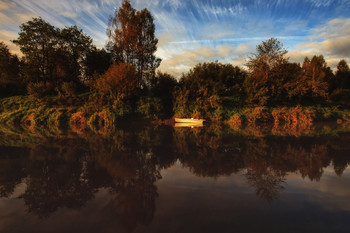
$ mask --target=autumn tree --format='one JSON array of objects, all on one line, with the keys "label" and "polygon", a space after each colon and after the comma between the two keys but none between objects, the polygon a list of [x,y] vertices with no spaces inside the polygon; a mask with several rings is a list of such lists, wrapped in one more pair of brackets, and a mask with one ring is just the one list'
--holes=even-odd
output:
[{"label": "autumn tree", "polygon": [[305,58],[301,68],[301,71],[298,76],[297,76],[287,84],[288,93],[290,98],[299,101],[307,101],[322,100],[326,99],[329,94],[330,83],[334,80],[334,76],[330,68],[325,61],[323,55],[313,56],[311,60],[307,57]]},{"label": "autumn tree", "polygon": [[245,85],[247,96],[247,102],[252,103],[263,105],[270,103],[272,100],[278,93],[282,86],[283,81],[279,80],[284,77],[280,75],[281,68],[284,64],[288,63],[288,58],[285,57],[287,51],[284,49],[282,44],[276,38],[271,38],[270,40],[264,41],[256,47],[257,52],[250,57],[246,65],[248,67],[249,73],[245,81]]},{"label": "autumn tree", "polygon": [[96,89],[101,92],[105,94],[109,94],[114,97],[128,98],[134,94],[137,89],[137,72],[135,66],[131,64],[123,63],[119,63],[118,65],[114,64],[102,75],[97,79],[96,84]]},{"label": "autumn tree", "polygon": [[160,59],[154,55],[157,49],[158,40],[155,36],[155,27],[151,13],[146,9],[137,12],[130,4],[129,0],[124,0],[121,7],[116,10],[114,16],[110,18],[107,34],[109,38],[109,42],[108,46],[111,50],[113,54],[114,63],[124,62],[123,63],[133,64],[137,69],[138,87],[141,88],[145,86],[155,75],[155,70],[160,64]]}]

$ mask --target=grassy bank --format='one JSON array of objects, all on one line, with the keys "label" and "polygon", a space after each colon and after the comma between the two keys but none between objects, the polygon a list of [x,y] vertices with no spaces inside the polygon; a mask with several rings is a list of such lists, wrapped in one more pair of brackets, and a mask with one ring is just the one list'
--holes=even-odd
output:
[{"label": "grassy bank", "polygon": [[162,107],[158,98],[144,97],[135,102],[118,99],[114,99],[90,93],[87,93],[79,96],[69,97],[48,97],[38,100],[28,96],[17,96],[0,99],[0,124],[15,127],[20,126],[26,130],[33,131],[45,128],[45,130],[56,134],[68,129],[81,133],[88,129],[100,133],[105,133],[110,129],[115,127],[118,123],[127,119],[143,119],[148,120],[157,119],[162,116]]},{"label": "grassy bank", "polygon": [[[20,126],[26,130],[31,131],[44,129],[54,134],[70,129],[77,133],[82,133],[88,129],[98,133],[104,134],[116,126],[122,121],[128,119],[146,119],[150,120],[162,118],[162,106],[158,98],[143,97],[138,101],[133,103],[118,99],[111,99],[93,94],[86,93],[82,95],[73,97],[48,97],[39,101],[29,96],[17,96],[0,99],[0,124],[16,127]],[[221,108],[207,114],[205,118],[209,123],[216,124],[227,123],[233,127],[238,128],[249,125],[254,125],[269,124],[276,128],[306,128],[320,121],[331,121],[340,124],[350,124],[350,109],[346,109],[335,106],[296,106],[294,107],[246,107],[226,109]]]}]

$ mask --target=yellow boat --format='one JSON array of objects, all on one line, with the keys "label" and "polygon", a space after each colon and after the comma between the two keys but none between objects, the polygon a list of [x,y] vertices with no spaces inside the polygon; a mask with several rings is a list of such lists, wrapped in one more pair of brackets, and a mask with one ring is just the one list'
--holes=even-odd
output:
[{"label": "yellow boat", "polygon": [[186,118],[175,118],[175,122],[178,123],[183,123],[195,125],[203,125],[204,119],[200,119]]}]

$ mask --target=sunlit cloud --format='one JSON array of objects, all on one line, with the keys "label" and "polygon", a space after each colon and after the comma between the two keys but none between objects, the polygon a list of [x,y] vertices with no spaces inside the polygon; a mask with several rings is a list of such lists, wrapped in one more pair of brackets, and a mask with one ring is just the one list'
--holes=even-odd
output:
[{"label": "sunlit cloud", "polygon": [[17,35],[14,33],[8,31],[2,30],[0,30],[0,41],[3,41],[5,45],[9,48],[10,52],[14,54],[20,55],[21,53],[18,47],[14,45],[11,41],[17,38]]}]

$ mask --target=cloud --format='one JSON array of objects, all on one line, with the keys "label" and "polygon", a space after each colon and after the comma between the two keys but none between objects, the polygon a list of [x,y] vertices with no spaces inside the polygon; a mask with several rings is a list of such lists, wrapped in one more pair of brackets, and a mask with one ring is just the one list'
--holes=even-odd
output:
[{"label": "cloud", "polygon": [[18,47],[10,41],[15,39],[19,36],[14,33],[8,31],[2,30],[0,30],[0,41],[3,41],[8,47],[11,53],[19,55],[21,55],[21,53]]},{"label": "cloud", "polygon": [[[299,44],[295,45],[295,50],[290,53],[293,57],[296,62],[298,57],[301,58],[300,54],[301,55],[306,55],[310,57],[314,55],[324,55],[327,63],[330,67],[334,69],[339,61],[342,59],[350,60],[350,18],[338,18],[330,20],[323,25],[313,29],[310,34],[309,39]],[[299,62],[303,62],[300,59]]]},{"label": "cloud", "polygon": [[172,54],[166,59],[163,60],[159,69],[164,72],[167,72],[177,77],[180,77],[182,73],[186,72],[193,67],[199,63],[220,61],[219,62],[229,63],[240,66],[244,65],[245,61],[245,56],[252,50],[252,46],[248,44],[241,44],[236,47],[232,45],[228,44],[224,44],[216,47],[200,46],[196,46],[195,48],[182,50],[180,53]]}]

